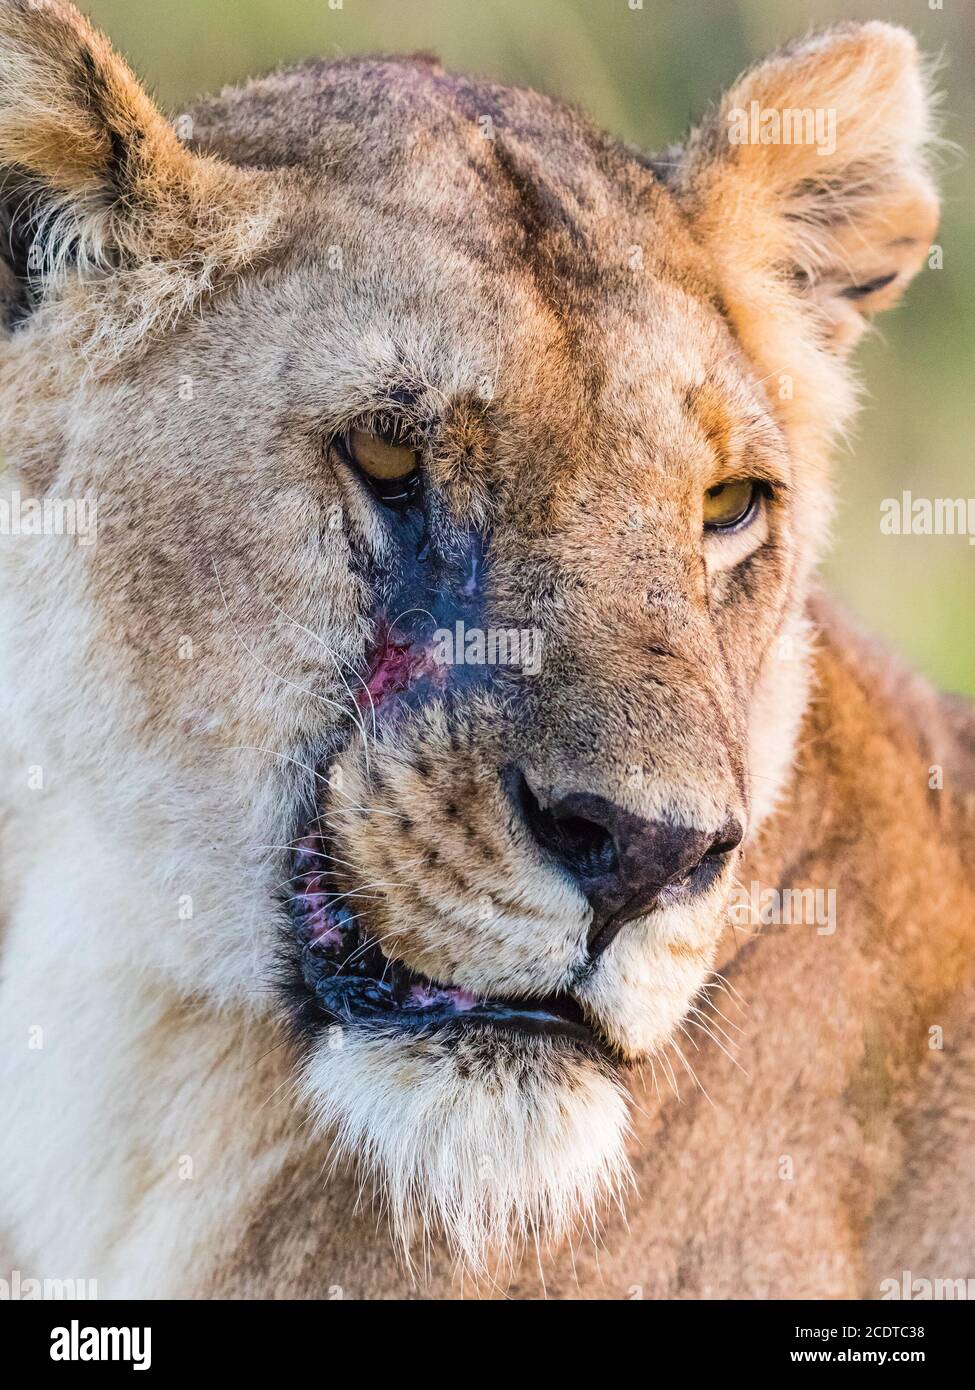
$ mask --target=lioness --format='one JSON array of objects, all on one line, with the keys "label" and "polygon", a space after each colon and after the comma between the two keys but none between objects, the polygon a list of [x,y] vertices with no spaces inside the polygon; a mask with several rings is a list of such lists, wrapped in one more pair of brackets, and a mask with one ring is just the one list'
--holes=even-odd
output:
[{"label": "lioness", "polygon": [[[913,38],[884,23],[842,26],[777,53],[748,72],[683,144],[656,158],[625,148],[545,96],[452,75],[425,57],[306,64],[224,93],[170,126],[101,36],[64,0],[0,0],[0,161],[3,167],[2,441],[7,465],[0,613],[4,720],[1,1215],[8,1260],[27,1274],[95,1279],[100,1296],[827,1296],[882,1296],[886,1278],[974,1275],[975,1181],[967,1131],[975,1050],[975,719],[856,636],[816,592],[814,570],[830,525],[830,446],[850,421],[856,387],[846,358],[870,314],[892,303],[925,259],[936,223],[928,98]],[[835,141],[753,138],[741,113],[836,111]]]}]

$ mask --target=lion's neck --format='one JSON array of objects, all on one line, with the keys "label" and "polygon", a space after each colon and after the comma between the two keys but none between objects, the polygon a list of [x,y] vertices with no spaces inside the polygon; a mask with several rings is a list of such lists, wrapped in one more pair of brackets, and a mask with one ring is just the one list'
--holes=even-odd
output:
[{"label": "lion's neck", "polygon": [[[794,941],[804,927],[775,915],[790,906],[785,890],[795,889],[791,906],[814,910],[806,934],[822,942],[824,975],[839,989],[836,966],[841,960],[866,967],[883,961],[883,990],[909,994],[916,1011],[932,1010],[966,978],[975,940],[975,919],[956,907],[970,901],[969,875],[975,828],[975,715],[957,712],[923,680],[853,629],[828,602],[819,599],[812,610],[818,629],[811,694],[797,744],[795,771],[773,815],[764,823],[741,868],[742,888],[756,883],[774,891],[764,901],[772,920],[759,928],[764,948],[775,936]],[[858,983],[849,983],[861,1009],[885,1013],[879,993],[859,994]],[[725,947],[728,962],[754,946],[732,933]]]}]

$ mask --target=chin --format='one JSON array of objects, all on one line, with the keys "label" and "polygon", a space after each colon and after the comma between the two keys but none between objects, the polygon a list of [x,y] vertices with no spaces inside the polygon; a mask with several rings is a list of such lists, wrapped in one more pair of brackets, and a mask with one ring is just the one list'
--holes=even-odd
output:
[{"label": "chin", "polygon": [[371,1187],[408,1266],[417,1267],[434,1239],[444,1240],[460,1267],[476,1277],[502,1275],[524,1247],[558,1245],[584,1231],[592,1235],[607,1201],[618,1200],[631,1181],[625,1150],[629,1110],[618,1067],[599,1048],[550,1032],[529,1033],[483,1021],[429,1031],[387,1026],[332,1024],[319,1033],[303,1071],[302,1087],[319,1123],[332,1138],[334,1159],[354,1161]]}]

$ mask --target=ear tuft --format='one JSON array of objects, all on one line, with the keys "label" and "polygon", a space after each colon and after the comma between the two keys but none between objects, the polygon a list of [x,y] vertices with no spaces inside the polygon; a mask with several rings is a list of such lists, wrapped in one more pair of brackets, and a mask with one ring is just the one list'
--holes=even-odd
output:
[{"label": "ear tuft", "polygon": [[[70,268],[86,275],[122,270],[146,272],[151,264],[183,274],[180,285],[172,273],[165,284],[157,271],[156,290],[172,311],[179,297],[200,292],[218,273],[250,255],[266,220],[255,176],[189,152],[110,44],[67,0],[0,0],[0,234],[7,249],[5,284],[9,319],[22,317],[59,286]],[[144,283],[140,290],[143,327],[152,290]]]}]

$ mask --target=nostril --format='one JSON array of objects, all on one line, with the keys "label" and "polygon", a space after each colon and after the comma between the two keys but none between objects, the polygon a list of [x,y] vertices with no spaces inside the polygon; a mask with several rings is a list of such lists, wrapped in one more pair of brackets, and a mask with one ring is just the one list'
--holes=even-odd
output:
[{"label": "nostril", "polygon": [[583,879],[594,879],[614,872],[618,864],[618,854],[612,837],[604,828],[593,822],[577,816],[560,817],[554,813],[548,813],[551,820],[551,828],[547,846],[562,859]]},{"label": "nostril", "polygon": [[719,858],[729,853],[737,847],[737,841],[727,840],[716,842],[709,848],[704,857],[706,859],[710,859]]},{"label": "nostril", "polygon": [[622,924],[652,911],[667,891],[685,898],[705,892],[725,870],[727,857],[743,839],[743,829],[737,818],[730,815],[716,832],[666,819],[647,819],[594,792],[568,790],[550,800],[534,791],[526,776],[511,766],[502,775],[507,790],[534,842],[566,870],[591,906],[592,920],[588,941],[590,958],[595,959],[610,943]]},{"label": "nostril", "polygon": [[549,808],[543,807],[522,774],[518,774],[517,797],[525,821],[537,842],[582,880],[595,880],[615,873],[619,864],[619,857],[613,837],[606,828],[596,822],[567,811],[560,811],[559,806]]},{"label": "nostril", "polygon": [[718,833],[718,835],[706,853],[703,859],[717,859],[733,851],[740,845],[744,835],[744,831],[739,821],[733,817],[729,817]]}]

